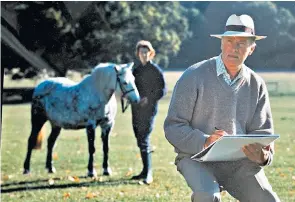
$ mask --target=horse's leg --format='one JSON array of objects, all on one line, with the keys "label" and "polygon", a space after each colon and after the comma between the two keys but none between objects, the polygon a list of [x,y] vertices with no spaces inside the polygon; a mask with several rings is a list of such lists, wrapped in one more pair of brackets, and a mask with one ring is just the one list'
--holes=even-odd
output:
[{"label": "horse's leg", "polygon": [[102,134],[101,132],[101,137],[103,145],[103,175],[111,175],[112,173],[111,168],[109,168],[108,161],[109,143],[109,135],[112,129],[113,125],[113,123],[109,123],[111,124],[105,124],[101,126]]},{"label": "horse's leg", "polygon": [[91,177],[95,177],[97,176],[97,172],[96,171],[93,167],[93,159],[95,151],[95,144],[94,146],[95,140],[95,127],[92,126],[94,125],[90,125],[86,127],[87,131],[88,143],[89,154],[88,171],[88,176]]},{"label": "horse's leg", "polygon": [[[42,110],[42,108],[36,100],[33,100],[33,102],[31,110],[31,123],[32,127],[30,136],[28,140],[28,145],[26,158],[24,164],[24,169],[23,174],[29,174],[30,172],[30,162],[32,150],[36,145],[37,144],[38,134],[46,121],[47,121],[47,119]],[[42,139],[39,140],[42,141]]]},{"label": "horse's leg", "polygon": [[56,171],[57,170],[53,167],[52,156],[53,147],[54,147],[56,140],[59,134],[60,134],[61,128],[56,126],[52,126],[52,130],[50,136],[48,138],[47,153],[46,168],[48,171],[48,173],[55,173]]}]

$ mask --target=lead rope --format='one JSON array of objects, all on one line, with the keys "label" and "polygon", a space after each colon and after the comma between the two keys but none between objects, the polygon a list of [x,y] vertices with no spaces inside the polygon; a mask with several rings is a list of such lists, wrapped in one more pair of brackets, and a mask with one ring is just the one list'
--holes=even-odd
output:
[{"label": "lead rope", "polygon": [[128,99],[125,106],[124,105],[124,99],[125,98],[121,97],[121,101],[122,113],[124,113],[127,109],[130,103]]},{"label": "lead rope", "polygon": [[[121,96],[121,103],[122,113],[124,113],[127,109],[130,103],[128,99],[125,106],[124,105],[124,98],[125,97]],[[117,83],[119,83],[119,86],[122,92],[122,87],[121,87],[118,75],[118,71],[115,66],[116,75],[117,77],[116,81],[115,90],[117,87]]]}]

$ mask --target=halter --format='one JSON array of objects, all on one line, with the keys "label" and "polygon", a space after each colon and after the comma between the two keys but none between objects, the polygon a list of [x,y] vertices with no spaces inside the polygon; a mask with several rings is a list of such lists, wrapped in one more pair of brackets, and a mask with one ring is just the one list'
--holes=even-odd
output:
[{"label": "halter", "polygon": [[116,83],[115,88],[117,88],[117,83],[119,83],[119,87],[120,87],[122,93],[123,93],[121,97],[121,102],[122,112],[124,113],[128,107],[130,103],[128,99],[125,106],[124,105],[124,99],[125,95],[126,95],[131,92],[136,90],[132,89],[130,90],[126,90],[122,84],[122,81],[121,81],[119,76],[123,75],[122,74],[121,75],[117,69],[116,70],[116,65],[114,68],[116,72]]}]

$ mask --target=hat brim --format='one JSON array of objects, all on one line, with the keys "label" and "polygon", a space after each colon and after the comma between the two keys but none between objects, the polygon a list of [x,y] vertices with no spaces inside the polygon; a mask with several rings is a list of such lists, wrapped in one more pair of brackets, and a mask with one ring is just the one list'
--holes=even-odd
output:
[{"label": "hat brim", "polygon": [[231,31],[227,31],[223,34],[214,34],[209,36],[219,38],[221,39],[223,37],[255,37],[255,40],[260,40],[265,38],[268,36],[263,36],[253,35],[249,33],[243,32]]}]

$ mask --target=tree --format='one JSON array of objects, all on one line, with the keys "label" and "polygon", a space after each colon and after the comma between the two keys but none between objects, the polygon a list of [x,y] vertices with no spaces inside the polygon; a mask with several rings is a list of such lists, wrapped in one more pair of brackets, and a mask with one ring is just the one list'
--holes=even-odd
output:
[{"label": "tree", "polygon": [[[41,55],[55,70],[58,76],[64,76],[68,67],[67,62],[73,59],[74,53],[72,52],[71,45],[74,42],[75,38],[72,27],[70,23],[71,19],[63,2],[12,2],[1,6],[5,9],[8,7],[11,15],[15,15],[17,20],[17,25],[15,26],[10,25],[6,20],[2,19],[1,24],[5,26],[27,49],[33,52],[37,55]],[[9,51],[5,51],[2,63],[6,69],[13,69],[14,67],[18,67],[21,73],[25,73],[24,76],[33,74],[27,70],[33,71],[36,75],[38,68],[36,69],[30,68],[27,62],[23,62],[23,58],[14,53],[12,54],[12,50],[4,44],[1,46],[11,50]],[[14,63],[19,66],[11,65],[11,56],[15,59]],[[7,19],[11,18],[8,14]]]},{"label": "tree", "polygon": [[63,2],[20,2],[16,8],[18,12],[19,34],[21,41],[25,46],[25,47],[34,52],[38,51],[42,56],[45,59],[53,66],[55,66],[60,70],[59,75],[64,76],[68,68],[67,62],[73,59],[74,55],[71,48],[71,44],[73,44],[75,40],[74,31],[71,24],[71,18]]},{"label": "tree", "polygon": [[205,44],[199,43],[200,39],[200,32],[202,32],[202,26],[207,25],[205,24],[206,20],[203,13],[205,9],[209,4],[209,2],[182,2],[182,4],[186,9],[185,15],[188,20],[189,24],[189,29],[191,32],[191,37],[190,37],[186,39],[182,42],[180,51],[179,52],[176,56],[172,56],[170,59],[173,66],[171,67],[178,68],[185,68],[197,62],[200,57],[195,53],[199,50],[202,50],[204,45]]},{"label": "tree", "polygon": [[[193,40],[190,40],[191,43],[184,43],[188,46],[183,46],[175,61],[180,62],[184,61],[187,65],[181,67],[186,67],[197,62],[219,54],[220,52],[220,40],[215,38],[210,37],[210,34],[218,34],[223,33],[226,21],[229,16],[234,13],[239,15],[243,14],[247,14],[253,17],[255,23],[256,33],[262,35],[267,35],[266,39],[257,42],[255,53],[245,62],[250,66],[254,68],[292,68],[295,63],[294,57],[295,53],[295,26],[295,18],[288,9],[277,7],[275,3],[271,2],[211,2],[207,7],[204,13],[204,19],[201,23],[198,29],[193,29]],[[187,57],[185,56],[193,51],[193,56]],[[176,67],[181,66],[176,63]],[[182,58],[186,58],[185,62]]]},{"label": "tree", "polygon": [[[136,42],[142,39],[151,41],[157,53],[156,61],[167,68],[170,57],[177,54],[180,49],[182,41],[189,37],[188,22],[185,16],[186,10],[177,2],[92,2],[86,10],[80,10],[81,15],[81,19],[73,19],[70,10],[68,10],[70,3],[58,2],[15,2],[11,4],[17,13],[17,17],[18,29],[13,31],[25,47],[39,55],[55,68],[58,76],[65,76],[67,69],[80,69],[90,68],[100,62],[110,62],[121,63],[134,61],[135,55],[134,56]],[[22,73],[28,70],[29,66],[14,54],[16,60],[21,61],[17,63]],[[73,2],[72,7],[77,12],[79,2]],[[10,69],[16,67],[10,65],[5,67]],[[8,60],[1,64],[11,64]]]},{"label": "tree", "polygon": [[177,2],[95,2],[88,12],[79,20],[81,41],[79,41],[77,49],[84,51],[82,54],[85,59],[95,62],[107,62],[111,61],[120,63],[134,60],[135,45],[137,41],[143,39],[151,41],[157,52],[156,61],[168,67],[169,60],[169,56],[177,54],[180,48],[181,42],[189,36],[188,22],[185,16],[185,11],[181,5]]}]

